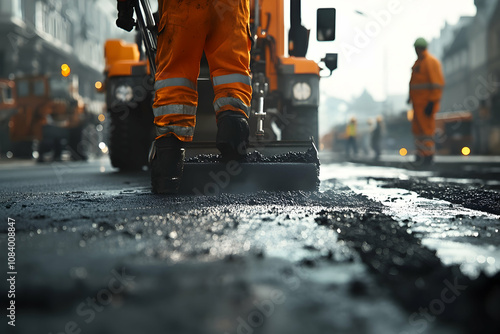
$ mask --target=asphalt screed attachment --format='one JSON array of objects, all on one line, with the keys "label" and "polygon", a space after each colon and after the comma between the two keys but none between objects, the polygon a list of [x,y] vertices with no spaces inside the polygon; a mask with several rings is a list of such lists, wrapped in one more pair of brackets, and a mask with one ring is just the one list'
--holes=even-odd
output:
[{"label": "asphalt screed attachment", "polygon": [[302,142],[284,142],[250,143],[245,157],[227,161],[213,149],[213,143],[186,143],[186,160],[184,168],[184,174],[179,193],[209,196],[216,196],[222,193],[245,193],[261,191],[314,191],[318,189],[319,183],[319,161],[316,148],[311,140]]}]

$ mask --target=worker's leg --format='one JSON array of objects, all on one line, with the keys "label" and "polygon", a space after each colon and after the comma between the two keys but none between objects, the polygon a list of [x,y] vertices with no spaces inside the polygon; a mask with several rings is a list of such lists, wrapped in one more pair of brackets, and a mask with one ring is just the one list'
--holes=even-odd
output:
[{"label": "worker's leg", "polygon": [[50,127],[52,127],[48,125],[44,125],[42,128],[42,138],[39,142],[38,153],[39,154],[38,158],[38,162],[44,162],[44,155],[51,150],[54,145],[54,140],[50,135]]},{"label": "worker's leg", "polygon": [[425,136],[424,145],[425,149],[424,150],[424,164],[431,164],[433,161],[436,149],[435,148],[435,133],[436,129],[435,114],[439,111],[440,107],[440,103],[438,102],[434,104],[434,108],[431,116],[424,115],[424,121],[422,122],[423,126],[423,135]]},{"label": "worker's leg", "polygon": [[435,142],[434,138],[435,134],[435,114],[439,109],[440,106],[439,103],[435,103],[433,115],[427,116],[424,111],[425,109],[425,105],[414,105],[414,116],[412,124],[412,131],[414,135],[415,139],[416,152],[417,156],[423,160],[431,160],[435,153]]},{"label": "worker's leg", "polygon": [[212,8],[212,14],[211,28],[206,40],[205,51],[209,63],[215,96],[214,107],[216,113],[218,129],[216,141],[219,149],[225,158],[239,158],[245,155],[248,141],[249,131],[247,118],[249,114],[252,94],[250,71],[250,57],[251,41],[249,33],[249,1],[218,0]]},{"label": "worker's leg", "polygon": [[192,141],[195,127],[197,100],[198,96],[196,86],[199,70],[199,65],[206,37],[208,12],[208,6],[203,0],[182,1],[164,0],[160,2],[161,16],[159,27],[157,59],[157,70],[155,84],[155,100],[153,106],[157,136],[150,155],[152,189],[155,194],[176,193],[181,183],[185,153],[183,142]]},{"label": "worker's leg", "polygon": [[[195,126],[197,101],[198,95],[196,89],[196,85],[199,72],[199,65],[206,37],[208,13],[208,6],[201,0],[185,1],[181,2],[169,0],[163,0],[161,17],[159,27],[157,59],[157,71],[155,85],[155,98],[153,108],[158,138],[167,135],[172,134],[182,141],[192,141]],[[196,7],[203,3],[204,7]]]},{"label": "worker's leg", "polygon": [[225,111],[231,110],[248,116],[252,93],[250,70],[250,56],[251,42],[249,32],[249,1],[218,0],[212,10],[212,20],[211,29],[207,37],[205,49],[211,72],[215,95],[214,106],[217,115]]}]

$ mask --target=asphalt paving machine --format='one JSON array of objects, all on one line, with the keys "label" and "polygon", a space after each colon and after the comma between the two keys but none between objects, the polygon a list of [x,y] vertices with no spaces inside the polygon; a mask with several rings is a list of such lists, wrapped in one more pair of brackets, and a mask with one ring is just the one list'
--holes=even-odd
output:
[{"label": "asphalt paving machine", "polygon": [[9,127],[9,133],[12,144],[12,150],[15,157],[31,158],[35,149],[39,154],[39,162],[44,161],[43,156],[48,152],[53,151],[53,158],[56,160],[60,159],[63,148],[69,149],[71,160],[86,160],[86,153],[79,147],[82,137],[82,132],[87,123],[85,104],[82,97],[78,93],[78,78],[74,76],[69,77],[53,73],[51,74],[18,76],[14,79],[16,90],[16,113],[10,118]]},{"label": "asphalt paving machine", "polygon": [[0,158],[7,154],[10,150],[9,129],[9,125],[11,116],[17,113],[15,84],[13,80],[0,78]]},{"label": "asphalt paving machine", "polygon": [[[225,163],[220,162],[215,143],[216,125],[213,104],[214,95],[207,62],[204,56],[201,61],[197,89],[199,95],[195,135],[192,143],[188,143],[181,192],[203,194],[216,194],[227,191],[284,190],[315,190],[318,186],[319,161],[316,146],[318,142],[318,119],[320,68],[316,62],[305,58],[308,48],[310,31],[301,25],[301,0],[290,0],[290,28],[288,37],[289,55],[285,55],[285,5],[283,0],[251,0],[251,33],[254,39],[251,55],[252,84],[253,88],[252,107],[249,121],[251,130],[249,153],[245,162]],[[123,170],[140,168],[147,163],[147,149],[154,138],[152,104],[157,38],[157,23],[147,0],[136,0],[135,7],[140,44],[126,43],[120,40],[108,40],[105,46],[106,66],[105,72],[106,80],[105,87],[107,106],[111,121],[109,145],[112,166]],[[317,10],[317,40],[322,41],[333,41],[335,37],[335,8],[322,8]],[[329,75],[337,68],[337,54],[327,54],[322,60],[328,69]],[[141,57],[142,42],[145,47],[147,57]]]}]

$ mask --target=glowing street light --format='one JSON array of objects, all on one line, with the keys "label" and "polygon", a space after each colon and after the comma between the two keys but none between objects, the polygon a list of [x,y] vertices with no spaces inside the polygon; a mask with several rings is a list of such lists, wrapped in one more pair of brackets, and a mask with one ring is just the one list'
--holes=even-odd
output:
[{"label": "glowing street light", "polygon": [[467,156],[471,154],[471,149],[468,147],[463,147],[461,151],[461,153],[465,156]]},{"label": "glowing street light", "polygon": [[70,67],[66,64],[62,64],[64,65],[61,65],[61,73],[63,77],[68,77],[70,75],[71,71]]}]

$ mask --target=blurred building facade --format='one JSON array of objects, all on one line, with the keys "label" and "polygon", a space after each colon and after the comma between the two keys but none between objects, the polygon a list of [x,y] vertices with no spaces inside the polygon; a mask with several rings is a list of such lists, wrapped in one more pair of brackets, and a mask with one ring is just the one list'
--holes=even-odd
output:
[{"label": "blurred building facade", "polygon": [[472,21],[473,17],[467,16],[462,16],[459,20],[454,26],[446,22],[444,27],[441,30],[439,38],[434,38],[429,44],[429,49],[430,53],[437,57],[441,61],[443,60],[444,52],[454,41],[456,32],[462,28],[467,25]]},{"label": "blurred building facade", "polygon": [[479,108],[481,103],[491,103],[492,96],[496,93],[495,84],[499,77],[498,66],[500,59],[498,51],[500,8],[500,0],[476,0],[477,14],[471,20],[467,20],[466,24],[462,24],[456,29],[450,44],[443,47],[442,54],[443,68],[446,79],[446,86],[443,97],[442,110],[473,110]]},{"label": "blurred building facade", "polygon": [[438,56],[442,60],[446,83],[441,106],[441,111],[472,111],[474,122],[474,135],[476,139],[477,151],[484,153],[500,153],[500,31],[500,0],[475,0],[477,11],[476,16],[469,18],[462,18],[456,26],[445,26],[439,39],[433,41],[430,51]]},{"label": "blurred building facade", "polygon": [[117,37],[121,33],[114,25],[116,14],[116,0],[1,0],[0,5],[0,77],[7,78],[13,75],[24,75],[54,73],[59,73],[62,64],[68,64],[73,74],[78,75],[80,95],[89,98],[96,98],[94,86],[94,82],[101,79],[104,65],[103,47],[105,39]]},{"label": "blurred building facade", "polygon": [[492,79],[496,84],[496,94],[493,99],[492,104],[497,108],[495,116],[500,118],[500,110],[497,109],[500,108],[500,94],[498,94],[500,90],[500,2],[499,0],[496,9],[493,14],[493,19],[491,20],[489,28],[488,41],[489,48],[488,49],[488,72],[492,74]]}]

